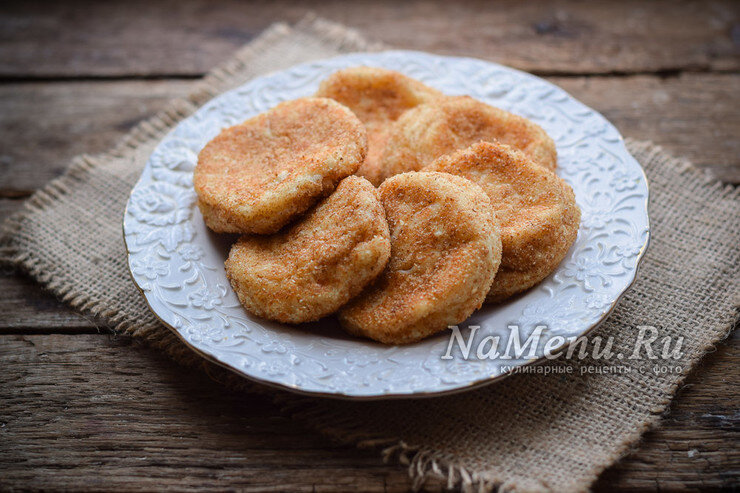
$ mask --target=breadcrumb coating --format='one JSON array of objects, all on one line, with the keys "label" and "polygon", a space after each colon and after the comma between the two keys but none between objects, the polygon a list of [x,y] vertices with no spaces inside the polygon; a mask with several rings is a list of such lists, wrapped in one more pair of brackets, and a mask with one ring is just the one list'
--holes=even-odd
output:
[{"label": "breadcrumb coating", "polygon": [[441,156],[469,146],[480,141],[496,142],[509,145],[524,152],[535,162],[551,170],[556,170],[557,154],[554,142],[541,127],[527,119],[481,102],[467,96],[440,98],[404,113],[393,126],[380,160],[387,177],[397,173],[420,170]]},{"label": "breadcrumb coating", "polygon": [[534,286],[550,274],[562,260],[577,237],[581,213],[576,203],[572,188],[554,173],[536,164],[522,152],[505,145],[480,142],[468,148],[440,158],[423,170],[449,173],[464,177],[480,185],[489,197],[497,218],[500,223],[503,250],[501,265],[487,298],[486,302],[496,302]]},{"label": "breadcrumb coating", "polygon": [[391,125],[405,112],[421,104],[442,96],[442,94],[418,81],[395,71],[385,69],[360,66],[337,71],[322,82],[316,96],[331,98],[350,108],[365,125],[368,133],[368,150],[366,158],[357,173],[371,181],[377,187],[386,176],[381,166],[380,158],[388,138]]},{"label": "breadcrumb coating", "polygon": [[501,239],[489,198],[479,186],[466,179],[444,173],[413,172],[397,175],[385,181],[380,188],[381,202],[386,212],[391,237],[391,257],[386,268],[376,282],[339,311],[339,320],[348,332],[389,344],[402,344],[414,342],[464,321],[481,306],[492,283],[501,259]]},{"label": "breadcrumb coating", "polygon": [[226,129],[208,143],[200,153],[194,175],[194,184],[200,210],[208,227],[217,232],[270,234],[275,232],[316,203],[320,198],[332,192],[341,179],[354,173],[364,159],[368,147],[365,127],[350,110],[333,100],[324,98],[304,98],[282,103],[270,110],[240,124]]},{"label": "breadcrumb coating", "polygon": [[366,179],[353,176],[343,179],[335,191],[298,222],[274,236],[243,236],[232,248],[225,265],[227,275],[242,305],[250,312],[261,317],[288,323],[298,323],[316,320],[334,312],[356,295],[382,271],[388,261],[391,250],[389,232],[384,211],[378,199],[378,192]]}]

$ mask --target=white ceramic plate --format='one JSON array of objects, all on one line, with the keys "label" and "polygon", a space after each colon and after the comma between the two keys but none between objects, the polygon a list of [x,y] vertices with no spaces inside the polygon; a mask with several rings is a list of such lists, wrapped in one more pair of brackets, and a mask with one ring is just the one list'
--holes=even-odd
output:
[{"label": "white ceramic plate", "polygon": [[214,234],[207,230],[196,206],[191,175],[200,149],[223,129],[269,109],[279,102],[313,94],[321,80],[338,69],[360,65],[378,66],[400,71],[450,95],[465,94],[531,119],[542,126],[557,143],[560,175],[572,186],[583,215],[577,241],[557,270],[537,287],[503,305],[485,306],[460,326],[464,335],[469,325],[480,325],[473,347],[486,336],[500,336],[502,350],[510,335],[508,325],[517,324],[522,342],[540,324],[548,326],[543,335],[567,338],[585,334],[603,320],[636,276],[637,265],[650,238],[647,210],[648,189],[643,170],[627,151],[619,133],[606,119],[550,83],[522,72],[481,60],[437,56],[418,52],[394,51],[370,54],[352,54],[305,64],[253,80],[210,101],[166,136],[152,154],[130,198],[123,223],[132,276],[156,315],[191,347],[204,356],[248,378],[299,392],[346,398],[379,398],[421,396],[464,390],[496,380],[514,368],[544,357],[543,343],[533,353],[507,359],[462,359],[459,353],[451,360],[442,359],[450,339],[448,331],[414,345],[391,347],[344,335],[333,319],[292,327],[252,317],[242,309],[226,278],[223,264],[234,236]]}]

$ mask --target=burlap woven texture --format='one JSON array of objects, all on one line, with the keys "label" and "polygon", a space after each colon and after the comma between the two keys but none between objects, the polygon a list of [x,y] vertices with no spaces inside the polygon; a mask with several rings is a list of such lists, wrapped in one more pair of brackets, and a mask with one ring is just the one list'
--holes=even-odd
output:
[{"label": "burlap woven texture", "polygon": [[[684,336],[682,374],[629,373],[580,375],[580,367],[605,363],[589,360],[548,362],[551,366],[573,365],[573,374],[518,375],[473,392],[435,399],[361,403],[299,397],[250,383],[197,357],[153,317],[129,277],[121,228],[124,204],[153,147],[172,126],[214,95],[262,74],[303,62],[347,52],[379,49],[356,33],[320,19],[306,19],[294,27],[276,24],[204,79],[190,98],[174,101],[165,112],[141,124],[107,155],[77,157],[67,173],[30,198],[23,210],[3,224],[0,253],[3,262],[21,268],[73,307],[107,321],[117,332],[141,338],[182,363],[202,367],[216,379],[245,390],[272,393],[287,413],[338,439],[359,445],[380,447],[385,458],[406,463],[417,487],[430,475],[443,475],[451,487],[529,491],[585,491],[601,472],[630,449],[663,412],[688,370],[712,345],[728,334],[736,320],[740,288],[740,199],[738,190],[710,179],[685,162],[670,157],[653,144],[628,141],[629,149],[645,169],[650,183],[651,245],[641,266],[639,279],[595,335],[614,336],[614,352],[631,352],[638,325],[657,325],[661,336]],[[645,363],[638,361],[619,361],[626,366]]]}]

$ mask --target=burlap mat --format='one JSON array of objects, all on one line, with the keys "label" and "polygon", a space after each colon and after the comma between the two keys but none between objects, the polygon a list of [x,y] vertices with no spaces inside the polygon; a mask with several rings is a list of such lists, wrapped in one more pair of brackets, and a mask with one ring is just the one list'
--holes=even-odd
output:
[{"label": "burlap mat", "polygon": [[184,364],[201,366],[226,384],[272,393],[288,413],[343,441],[381,447],[386,458],[407,464],[417,487],[430,475],[444,475],[450,485],[467,489],[546,490],[586,490],[600,472],[623,455],[660,416],[690,367],[714,344],[730,332],[738,308],[740,223],[738,190],[709,179],[688,164],[672,158],[650,143],[628,142],[629,149],[646,170],[651,188],[652,242],[637,281],[598,333],[615,337],[614,352],[631,351],[637,325],[657,325],[661,336],[684,337],[683,371],[679,374],[629,372],[624,374],[580,374],[579,368],[605,364],[601,361],[555,361],[549,365],[572,365],[576,371],[569,375],[515,375],[499,383],[466,394],[434,399],[363,403],[303,398],[253,385],[198,358],[155,320],[129,278],[121,230],[123,206],[150,152],[164,133],[213,95],[263,73],[310,60],[346,52],[378,49],[350,30],[318,19],[307,19],[293,27],[277,24],[237,53],[232,60],[206,77],[191,97],[173,102],[165,112],[141,124],[108,154],[77,157],[67,173],[30,198],[22,211],[4,223],[0,245],[3,260],[24,270],[73,307],[106,320],[118,332],[146,340]]}]

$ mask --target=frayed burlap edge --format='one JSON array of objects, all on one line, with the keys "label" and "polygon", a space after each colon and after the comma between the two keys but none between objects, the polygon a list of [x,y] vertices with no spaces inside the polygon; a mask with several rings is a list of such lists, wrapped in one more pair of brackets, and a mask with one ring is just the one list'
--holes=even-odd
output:
[{"label": "frayed burlap edge", "polygon": [[[60,196],[70,193],[70,187],[84,178],[88,171],[113,159],[130,156],[138,146],[158,141],[180,121],[190,115],[207,100],[240,82],[237,77],[253,54],[290,33],[293,28],[281,23],[272,26],[257,39],[237,52],[234,57],[208,74],[188,97],[172,101],[165,110],[139,124],[116,144],[111,151],[96,156],[84,155],[75,158],[64,175],[52,181],[26,201],[23,208],[5,222],[0,230],[0,263],[23,269],[46,288],[52,291],[64,302],[83,313],[104,320],[116,334],[132,336],[165,353],[180,364],[205,371],[211,378],[232,389],[271,395],[283,412],[313,428],[343,443],[380,449],[384,461],[398,463],[407,467],[415,489],[420,488],[430,478],[443,479],[448,488],[459,487],[466,491],[513,490],[518,485],[482,477],[459,463],[448,461],[433,450],[406,443],[398,437],[373,435],[362,431],[356,419],[339,413],[326,401],[297,396],[251,382],[199,357],[168,330],[164,329],[149,313],[136,323],[124,320],[124,316],[94,301],[76,285],[61,282],[52,278],[44,272],[36,258],[17,250],[10,239],[22,226],[23,219],[31,212],[41,211]],[[628,149],[643,161],[658,160],[663,165],[672,166],[683,174],[691,174],[720,197],[738,197],[739,189],[722,183],[707,173],[696,168],[688,161],[671,158],[659,147],[650,143],[627,140]],[[334,23],[308,15],[294,27],[335,45],[341,51],[367,51],[381,49],[382,44],[369,44],[356,32]],[[676,391],[685,380],[685,376],[673,385],[647,420],[622,442],[620,449],[605,460],[591,478],[586,478],[582,485],[585,490],[604,469],[636,447],[642,434],[657,424]],[[714,346],[709,344],[690,358],[691,369]],[[719,329],[714,342],[728,335],[733,328],[731,324]],[[735,307],[740,306],[740,297],[736,293]]]}]

